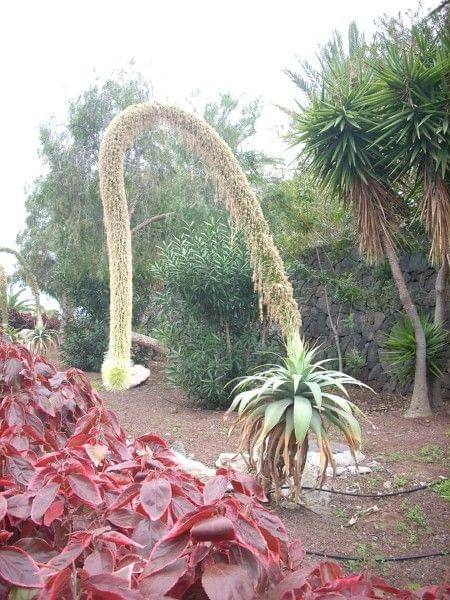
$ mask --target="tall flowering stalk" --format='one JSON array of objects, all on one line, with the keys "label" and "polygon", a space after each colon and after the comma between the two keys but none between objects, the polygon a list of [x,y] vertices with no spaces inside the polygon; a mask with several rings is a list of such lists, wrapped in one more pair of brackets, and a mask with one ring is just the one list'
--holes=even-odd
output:
[{"label": "tall flowering stalk", "polygon": [[109,259],[111,297],[110,302],[110,334],[109,349],[102,368],[104,385],[111,389],[125,389],[129,387],[132,310],[132,255],[129,216],[124,183],[124,155],[140,134],[158,125],[171,129],[194,152],[204,161],[215,183],[218,197],[222,200],[236,226],[242,230],[249,250],[255,288],[259,295],[261,307],[265,305],[270,320],[279,324],[286,339],[299,336],[301,317],[280,256],[271,236],[259,203],[232,151],[215,130],[199,117],[179,108],[155,103],[143,103],[128,107],[111,121],[101,142],[99,157],[100,191],[104,210]]}]

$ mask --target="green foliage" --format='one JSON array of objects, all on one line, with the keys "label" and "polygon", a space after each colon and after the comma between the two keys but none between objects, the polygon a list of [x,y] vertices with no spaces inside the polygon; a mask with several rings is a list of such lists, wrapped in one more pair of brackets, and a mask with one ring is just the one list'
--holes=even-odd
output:
[{"label": "green foliage", "polygon": [[439,494],[448,502],[450,502],[450,479],[446,479],[436,484],[432,488]]},{"label": "green foliage", "polygon": [[356,348],[352,348],[346,351],[345,356],[345,369],[352,373],[359,371],[365,364],[365,360],[361,352]]},{"label": "green foliage", "polygon": [[[390,365],[390,370],[396,374],[401,380],[408,381],[414,377],[416,348],[414,331],[409,317],[402,315],[392,328],[384,343],[382,355],[384,360]],[[428,373],[437,377],[442,376],[442,371],[444,367],[445,353],[448,342],[448,334],[443,327],[435,325],[429,315],[421,314],[420,318],[426,339],[426,360]]]},{"label": "green foliage", "polygon": [[161,246],[158,261],[152,266],[151,273],[164,287],[158,298],[162,313],[158,327],[152,332],[170,348],[168,373],[171,381],[187,390],[190,396],[206,407],[225,407],[229,405],[229,391],[224,388],[228,382],[246,372],[248,368],[260,364],[263,358],[259,353],[268,347],[261,341],[261,328],[258,317],[258,298],[253,288],[252,273],[246,248],[240,235],[233,231],[230,226],[212,219],[193,230],[194,225],[187,225],[179,237],[174,238]]},{"label": "green foliage", "polygon": [[[60,301],[64,298],[73,309],[85,312],[95,319],[104,318],[109,302],[108,270],[102,208],[99,193],[97,162],[100,141],[106,127],[113,117],[127,106],[152,99],[150,87],[140,74],[130,70],[126,73],[118,73],[101,85],[96,83],[70,101],[65,126],[51,122],[42,127],[40,134],[40,152],[47,173],[37,180],[26,201],[26,227],[19,237],[18,242],[43,290]],[[127,155],[125,162],[125,186],[131,212],[131,228],[135,227],[154,215],[173,213],[170,217],[143,227],[133,234],[134,301],[133,310],[135,323],[139,322],[148,305],[149,290],[154,283],[149,267],[156,254],[156,247],[172,235],[180,234],[185,221],[202,222],[212,216],[225,220],[224,211],[214,203],[215,192],[202,162],[162,129],[142,135]],[[254,185],[258,187],[264,180],[264,167],[274,161],[252,149],[251,142],[261,110],[258,102],[243,103],[223,93],[218,99],[196,108],[230,145]]]},{"label": "green foliage", "polygon": [[35,307],[32,301],[24,298],[19,298],[26,292],[26,288],[20,288],[15,291],[10,287],[8,294],[7,300],[8,304],[8,308],[11,308],[23,312],[33,312]]},{"label": "green foliage", "polygon": [[233,390],[238,393],[234,399],[229,411],[237,410],[238,414],[235,424],[241,427],[241,450],[247,450],[252,464],[263,482],[273,484],[279,498],[282,485],[293,478],[293,492],[298,498],[308,447],[309,434],[315,434],[321,456],[319,486],[324,482],[328,463],[335,467],[331,445],[327,431],[329,425],[334,425],[344,435],[353,457],[361,442],[361,433],[359,424],[354,415],[363,413],[348,399],[347,385],[364,385],[352,377],[341,372],[327,369],[322,365],[327,361],[316,361],[317,349],[309,349],[303,342],[299,341],[288,345],[287,357],[278,364],[266,365],[264,370],[257,370],[256,374],[243,377]]},{"label": "green foliage", "polygon": [[336,287],[334,293],[335,300],[340,303],[352,306],[357,301],[363,297],[363,291],[356,280],[356,276],[354,272],[350,271],[341,274],[336,279]]},{"label": "green foliage", "polygon": [[64,329],[60,352],[63,362],[67,365],[79,368],[85,371],[99,371],[107,349],[108,335],[108,329],[107,324],[104,320],[100,320],[81,314],[69,321]]},{"label": "green foliage", "polygon": [[27,347],[35,353],[40,355],[44,355],[52,348],[56,347],[59,342],[59,332],[55,330],[46,328],[45,326],[40,327],[38,326],[27,334],[25,340]]},{"label": "green foliage", "polygon": [[162,246],[159,260],[152,268],[153,275],[163,283],[167,294],[177,294],[190,312],[194,312],[198,317],[203,316],[214,325],[219,324],[233,328],[240,328],[244,322],[255,319],[258,301],[253,288],[252,274],[247,251],[240,235],[232,231],[228,225],[212,220],[204,223],[200,231],[192,235],[194,224],[187,224],[180,237],[174,238]]}]

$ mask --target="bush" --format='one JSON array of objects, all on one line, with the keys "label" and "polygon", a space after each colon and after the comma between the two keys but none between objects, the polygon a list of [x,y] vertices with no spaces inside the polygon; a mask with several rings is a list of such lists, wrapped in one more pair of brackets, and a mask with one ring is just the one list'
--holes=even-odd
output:
[{"label": "bush", "polygon": [[215,221],[206,221],[198,233],[191,233],[191,227],[187,227],[180,237],[173,239],[162,247],[159,260],[153,267],[152,272],[165,286],[159,297],[164,316],[153,334],[164,341],[170,350],[167,374],[172,383],[183,387],[189,395],[203,405],[210,408],[222,408],[229,406],[229,390],[224,387],[231,380],[246,373],[248,368],[264,363],[264,358],[258,354],[279,348],[272,334],[269,345],[261,340],[261,327],[258,316],[258,299],[253,287],[252,272],[245,246],[241,237],[226,224]]},{"label": "bush", "polygon": [[273,339],[268,343],[263,344],[257,331],[250,331],[234,338],[230,353],[225,338],[211,331],[207,323],[192,319],[187,319],[182,321],[167,324],[165,328],[160,328],[156,333],[157,337],[164,339],[170,349],[169,354],[169,365],[166,369],[167,378],[173,384],[184,388],[190,397],[201,405],[210,408],[227,408],[230,403],[230,389],[226,384],[245,373],[251,368],[267,362],[269,349],[278,350],[278,344]]},{"label": "bush", "polygon": [[[382,354],[383,360],[390,364],[390,369],[401,381],[413,381],[415,372],[415,357],[416,351],[414,330],[410,318],[403,314],[400,319],[396,322],[385,340]],[[420,319],[424,330],[426,341],[426,362],[429,375],[437,377],[442,377],[442,371],[445,366],[445,355],[448,343],[448,332],[442,327],[435,325],[429,315],[421,314]]]},{"label": "bush", "polygon": [[106,322],[83,315],[79,315],[65,325],[63,339],[60,349],[61,357],[64,363],[86,371],[99,371],[101,366],[107,349],[108,341],[108,326]]},{"label": "bush", "polygon": [[[13,308],[8,309],[9,325],[15,329],[19,330],[26,329],[35,329],[36,323],[36,315],[31,313],[17,310]],[[51,315],[43,314],[43,321],[45,328],[59,332],[61,325],[60,319],[55,315]]]},{"label": "bush", "polygon": [[[286,530],[279,518],[263,506],[265,496],[253,477],[221,468],[206,484],[177,467],[176,458],[163,439],[151,433],[131,441],[113,413],[105,408],[84,374],[74,368],[62,373],[23,347],[0,343],[0,436],[2,440],[0,492],[0,597],[33,600],[76,598],[80,600],[137,600],[170,598],[208,600],[232,597],[250,600],[256,597],[270,597],[278,599],[309,597],[316,600],[341,592],[347,597],[385,597],[383,592],[400,595],[400,591],[367,574],[345,577],[340,567],[332,563],[298,571],[305,553],[299,541],[289,543]],[[427,593],[430,600],[444,597],[445,590],[436,586]],[[423,598],[423,591],[416,595],[403,592],[403,598]]]}]

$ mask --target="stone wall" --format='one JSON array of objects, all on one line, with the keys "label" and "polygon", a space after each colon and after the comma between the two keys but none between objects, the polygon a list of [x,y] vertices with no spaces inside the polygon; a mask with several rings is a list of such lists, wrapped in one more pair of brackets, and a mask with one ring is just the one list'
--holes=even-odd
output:
[{"label": "stone wall", "polygon": [[[297,298],[300,304],[303,318],[303,332],[306,338],[323,344],[324,352],[329,356],[337,356],[335,343],[329,321],[325,288],[327,292],[329,310],[334,322],[338,324],[339,341],[344,359],[344,369],[367,383],[377,390],[405,394],[410,393],[412,385],[405,385],[396,380],[383,362],[380,351],[384,339],[401,313],[401,305],[387,265],[375,268],[367,266],[359,257],[357,250],[348,249],[339,255],[334,248],[321,247],[319,251],[320,265],[316,250],[311,252],[296,266],[295,273],[291,274]],[[401,257],[401,266],[409,289],[413,299],[422,310],[433,312],[435,301],[434,288],[436,273],[428,264],[426,256],[416,253]],[[450,377],[447,370],[443,386],[444,397],[450,397]]]}]

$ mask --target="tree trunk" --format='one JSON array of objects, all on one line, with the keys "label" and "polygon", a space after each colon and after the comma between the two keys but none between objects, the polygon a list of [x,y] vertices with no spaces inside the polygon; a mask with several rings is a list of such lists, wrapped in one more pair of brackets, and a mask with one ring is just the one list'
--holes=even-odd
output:
[{"label": "tree trunk", "polygon": [[159,354],[165,355],[168,353],[168,349],[160,342],[152,337],[141,334],[132,331],[131,336],[132,344],[139,345],[151,349]]},{"label": "tree trunk", "polygon": [[[436,297],[435,304],[434,325],[445,327],[446,321],[446,315],[445,315],[447,283],[449,271],[449,261],[447,256],[444,260],[438,272],[435,284],[435,291]],[[434,407],[441,405],[442,401],[441,378],[433,377],[431,383],[432,405]]]},{"label": "tree trunk", "polygon": [[411,401],[409,407],[404,416],[408,418],[416,418],[430,416],[431,410],[428,392],[427,377],[426,352],[426,340],[424,332],[419,316],[418,312],[412,300],[406,285],[399,263],[397,255],[388,238],[384,237],[383,242],[383,246],[391,268],[393,279],[398,291],[404,309],[410,319],[414,330],[416,349],[414,386]]}]

